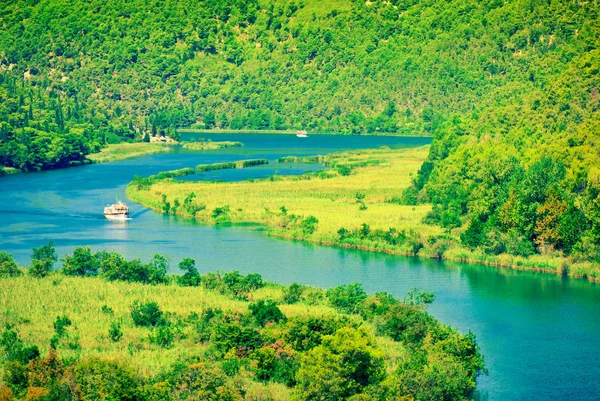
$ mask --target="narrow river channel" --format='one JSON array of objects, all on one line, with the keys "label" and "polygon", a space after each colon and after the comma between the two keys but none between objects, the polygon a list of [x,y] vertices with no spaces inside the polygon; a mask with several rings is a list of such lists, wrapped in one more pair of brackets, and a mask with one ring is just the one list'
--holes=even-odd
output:
[{"label": "narrow river channel", "polygon": [[[600,286],[582,280],[564,279],[550,275],[473,265],[378,254],[371,252],[332,248],[269,238],[260,227],[213,227],[155,213],[135,204],[131,205],[133,219],[125,224],[106,221],[102,214],[102,207],[116,198],[125,199],[125,186],[136,175],[149,175],[157,172],[207,163],[253,158],[275,159],[286,155],[312,155],[359,148],[420,146],[430,141],[424,138],[313,136],[303,139],[291,135],[201,135],[206,139],[243,141],[244,147],[202,152],[177,149],[171,152],[111,163],[0,178],[0,250],[12,253],[20,264],[28,266],[31,249],[53,240],[60,257],[81,245],[89,245],[95,250],[107,249],[120,252],[129,258],[138,257],[147,261],[156,251],[164,254],[174,267],[184,257],[193,257],[202,272],[235,269],[243,273],[258,272],[267,280],[285,283],[297,282],[325,287],[360,281],[368,292],[387,291],[400,298],[413,287],[435,292],[437,298],[428,310],[440,320],[463,331],[473,330],[484,353],[489,374],[479,378],[477,399],[486,400],[597,400],[600,392]],[[272,174],[295,174],[321,166],[283,165],[272,164],[266,167],[236,170],[195,177],[199,179],[236,180],[268,176]]]}]

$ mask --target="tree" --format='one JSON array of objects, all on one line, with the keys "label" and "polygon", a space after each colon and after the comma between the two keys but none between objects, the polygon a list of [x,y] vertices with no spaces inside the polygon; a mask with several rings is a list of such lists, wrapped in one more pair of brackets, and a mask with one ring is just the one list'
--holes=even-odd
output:
[{"label": "tree", "polygon": [[156,302],[150,302],[142,303],[136,300],[131,308],[131,316],[136,326],[148,327],[160,325],[164,322],[162,316],[162,312]]},{"label": "tree", "polygon": [[326,296],[333,306],[347,313],[354,313],[358,312],[363,301],[367,298],[367,294],[363,289],[361,283],[352,283],[347,285],[341,285],[327,290]]},{"label": "tree", "polygon": [[90,247],[87,246],[83,247],[76,247],[72,255],[67,255],[63,260],[63,265],[61,272],[66,275],[73,276],[94,276],[98,274],[98,260],[92,253]]},{"label": "tree", "polygon": [[12,255],[4,251],[0,251],[0,278],[7,277],[13,277],[20,276],[22,273],[15,261]]},{"label": "tree", "polygon": [[384,368],[383,353],[377,348],[372,339],[365,329],[357,329],[345,327],[338,330],[335,334],[323,337],[322,344],[312,349],[303,357],[297,375],[298,383],[294,393],[295,399],[300,400],[336,401],[346,399],[364,391],[366,387],[378,384],[383,378],[385,374]]},{"label": "tree", "polygon": [[54,264],[58,259],[56,252],[53,246],[53,242],[49,242],[49,243],[38,248],[34,248],[31,256],[32,262],[29,271],[30,275],[34,277],[41,278],[47,276],[50,271],[51,271]]},{"label": "tree", "polygon": [[255,318],[259,325],[263,326],[270,322],[277,323],[281,321],[285,321],[285,317],[277,305],[273,300],[260,300],[256,302],[249,305],[249,308],[252,313],[252,316]]},{"label": "tree", "polygon": [[178,265],[179,269],[185,272],[179,279],[180,285],[187,286],[199,286],[201,281],[200,275],[195,265],[195,260],[190,258],[185,258]]}]

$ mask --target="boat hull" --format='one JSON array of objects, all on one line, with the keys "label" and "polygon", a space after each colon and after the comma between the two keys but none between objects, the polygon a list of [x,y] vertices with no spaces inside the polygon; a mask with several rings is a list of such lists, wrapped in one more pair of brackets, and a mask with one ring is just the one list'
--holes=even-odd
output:
[{"label": "boat hull", "polygon": [[129,220],[129,214],[104,214],[105,218],[109,220],[115,220],[120,221]]}]

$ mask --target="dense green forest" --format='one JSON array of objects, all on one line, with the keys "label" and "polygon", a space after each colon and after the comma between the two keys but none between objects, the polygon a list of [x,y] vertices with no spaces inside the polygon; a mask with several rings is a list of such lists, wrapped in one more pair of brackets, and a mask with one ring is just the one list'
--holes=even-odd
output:
[{"label": "dense green forest", "polygon": [[243,129],[307,129],[314,131],[357,134],[379,132],[434,135],[430,156],[404,198],[407,203],[430,201],[436,206],[428,221],[460,232],[463,244],[494,254],[506,252],[520,255],[561,253],[583,259],[600,259],[600,162],[600,101],[598,1],[576,2],[563,0],[465,1],[360,1],[342,0],[312,1],[259,0],[249,1],[86,1],[22,1],[0,3],[0,18],[5,34],[0,37],[0,165],[31,170],[67,165],[111,142],[140,140],[147,132],[158,133],[180,127]]},{"label": "dense green forest", "polygon": [[[441,159],[466,138],[515,132],[523,146],[532,144],[530,138],[589,125],[598,94],[594,82],[597,72],[597,2],[577,3],[562,1],[415,1],[367,2],[345,0],[311,1],[260,0],[248,1],[168,1],[151,3],[138,1],[20,1],[0,3],[0,18],[5,34],[0,37],[0,164],[31,170],[65,164],[109,142],[140,139],[144,132],[194,125],[205,128],[254,129],[302,129],[341,133],[395,132],[409,134],[434,134],[440,138],[431,160]],[[525,131],[523,125],[531,120],[534,124]]]},{"label": "dense green forest", "polygon": [[185,258],[178,265],[182,275],[167,275],[168,261],[158,253],[147,263],[127,259],[115,252],[92,252],[89,247],[80,247],[64,257],[60,271],[50,271],[58,257],[51,243],[33,250],[31,266],[26,270],[17,266],[11,255],[0,251],[0,302],[3,306],[0,333],[0,400],[56,401],[87,400],[135,400],[139,401],[188,400],[235,401],[240,400],[332,400],[464,400],[475,387],[475,379],[483,369],[483,360],[472,334],[461,334],[436,320],[423,309],[433,300],[433,294],[413,290],[401,301],[386,293],[367,295],[358,282],[325,290],[294,284],[283,286],[264,282],[259,274],[243,275],[236,271],[200,274],[193,259]]}]

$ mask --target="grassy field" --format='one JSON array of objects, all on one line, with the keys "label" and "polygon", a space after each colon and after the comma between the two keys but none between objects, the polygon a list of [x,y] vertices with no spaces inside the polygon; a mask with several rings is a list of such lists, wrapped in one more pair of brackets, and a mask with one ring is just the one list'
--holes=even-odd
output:
[{"label": "grassy field", "polygon": [[[203,287],[183,287],[172,284],[152,286],[143,284],[114,281],[110,282],[97,277],[79,278],[57,274],[44,279],[35,279],[28,276],[0,280],[0,327],[10,324],[16,327],[25,343],[36,344],[43,353],[49,348],[51,338],[54,332],[53,323],[58,316],[68,316],[72,323],[72,338],[80,344],[81,350],[71,348],[67,345],[59,348],[61,356],[67,358],[100,356],[113,359],[130,360],[135,367],[147,375],[153,375],[170,366],[178,360],[197,353],[200,346],[190,327],[186,328],[178,340],[176,348],[164,348],[148,342],[148,329],[135,326],[130,315],[130,309],[134,301],[156,301],[164,312],[184,317],[194,312],[200,314],[207,308],[218,308],[236,313],[246,313],[249,302],[237,300],[213,290],[208,290]],[[289,317],[304,315],[326,316],[337,313],[331,308],[324,305],[309,306],[305,304],[281,305],[281,310]],[[252,299],[282,299],[281,286],[269,285],[252,293]],[[107,335],[112,321],[122,322],[123,339],[118,342],[111,341]],[[112,309],[113,314],[102,312],[104,306]]]},{"label": "grassy field", "polygon": [[[341,350],[351,357],[369,352],[369,362],[358,359],[335,361],[324,359],[321,368],[337,362],[344,369],[359,369],[363,361],[368,366],[379,366],[373,390],[380,385],[400,395],[414,394],[419,399],[429,399],[428,388],[456,393],[455,385],[460,387],[461,399],[472,390],[483,363],[472,335],[462,335],[432,318],[419,306],[391,299],[385,294],[367,295],[360,286],[355,291],[343,285],[329,291],[303,286],[294,301],[289,301],[290,287],[261,282],[251,288],[243,275],[232,281],[225,275],[209,273],[194,287],[181,287],[176,276],[169,276],[161,284],[151,285],[134,282],[108,281],[104,276],[72,277],[60,271],[39,279],[27,274],[16,277],[0,277],[0,399],[37,399],[32,394],[50,395],[67,382],[72,390],[72,382],[94,380],[96,385],[80,389],[90,395],[80,399],[104,399],[97,394],[111,390],[111,373],[97,371],[86,377],[76,376],[78,366],[101,366],[102,361],[112,367],[125,366],[145,385],[145,390],[137,387],[139,397],[126,398],[152,401],[185,399],[203,385],[204,380],[193,373],[203,366],[223,382],[205,390],[205,396],[227,392],[237,396],[198,399],[231,400],[269,400],[305,400],[299,387],[321,386],[321,391],[329,392],[329,384],[321,383],[318,371],[310,373],[315,362],[308,353],[319,356],[319,350],[309,351],[325,341],[327,333],[345,333],[355,337],[347,338],[340,334]],[[138,303],[155,302],[162,313],[162,320],[153,327],[141,327],[132,314],[132,307]],[[417,381],[400,389],[394,385],[405,374],[426,376],[431,369],[445,372],[422,380],[429,385],[425,387]],[[41,355],[23,363],[22,345],[39,347]],[[172,333],[168,344],[155,340],[164,331]],[[121,335],[115,340],[109,332],[116,322],[120,327]],[[260,304],[266,320],[254,313]],[[336,383],[351,380],[335,370],[340,376]],[[367,384],[362,384],[353,392],[367,391]],[[56,371],[43,368],[45,363],[56,365]],[[48,362],[53,354],[59,356],[61,362]],[[191,389],[181,385],[187,381],[195,383]],[[385,324],[395,318],[399,326]],[[403,363],[413,364],[403,369],[397,369]],[[416,358],[415,350],[426,359]],[[408,329],[412,336],[401,336]],[[72,391],[62,386],[63,393]]]},{"label": "grassy field", "polygon": [[88,155],[87,158],[94,163],[100,163],[111,162],[144,155],[164,152],[168,152],[171,148],[162,144],[141,142],[139,143],[129,143],[111,144],[104,148],[98,153]]},{"label": "grassy field", "polygon": [[232,147],[243,147],[243,142],[227,141],[218,141],[220,142],[205,141],[203,140],[198,142],[183,142],[183,148],[193,150],[213,150]]},{"label": "grassy field", "polygon": [[[478,250],[469,250],[460,245],[461,227],[448,232],[437,226],[424,224],[423,219],[431,209],[430,205],[408,206],[399,204],[399,198],[427,156],[428,147],[399,150],[381,149],[355,151],[329,155],[320,159],[332,169],[297,177],[280,177],[231,183],[156,181],[149,187],[142,187],[133,183],[127,189],[128,197],[156,210],[164,210],[163,194],[169,203],[182,203],[192,191],[196,197],[191,208],[181,207],[172,212],[208,223],[259,223],[268,226],[270,235],[331,245],[399,254],[415,254],[424,257],[454,260],[580,277],[595,281],[600,279],[600,267],[590,262],[576,262],[569,258],[553,255],[535,255],[527,258],[505,254],[490,255]],[[318,221],[308,220],[311,216]]]},{"label": "grassy field", "polygon": [[[302,238],[301,233],[278,230],[291,215],[302,216],[314,216],[318,221],[318,227],[310,239],[323,242],[335,242],[338,237],[337,231],[342,227],[349,229],[357,229],[364,223],[368,223],[371,229],[414,229],[425,235],[441,234],[441,229],[423,224],[421,220],[430,211],[430,206],[406,206],[388,202],[394,197],[399,197],[410,182],[412,174],[416,172],[427,155],[427,147],[398,151],[388,149],[361,151],[332,155],[329,160],[339,168],[343,165],[353,170],[349,175],[343,176],[334,168],[320,174],[297,177],[275,177],[271,179],[228,183],[186,182],[159,181],[154,184],[150,190],[137,190],[134,185],[128,187],[128,196],[136,201],[156,209],[161,209],[161,195],[166,194],[168,199],[182,201],[193,191],[198,202],[204,204],[205,209],[194,214],[201,221],[214,222],[213,213],[216,208],[228,207],[227,220],[233,223],[251,222],[265,224],[274,229],[274,234]],[[363,201],[367,209],[362,211],[356,197],[358,192],[365,195]],[[371,163],[376,165],[357,167],[351,166]],[[186,215],[185,210],[179,210],[180,214]],[[283,206],[286,210],[285,214],[280,210]]]}]

